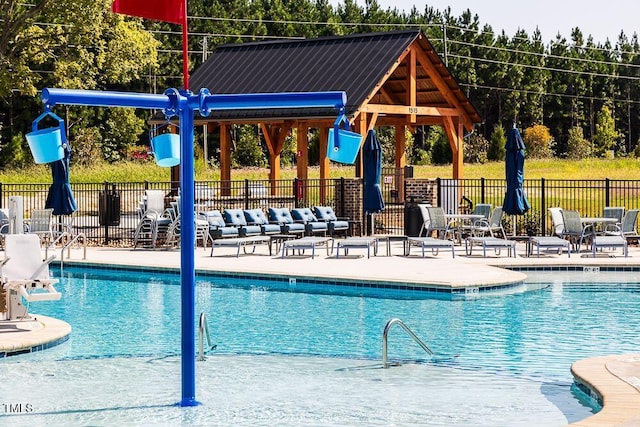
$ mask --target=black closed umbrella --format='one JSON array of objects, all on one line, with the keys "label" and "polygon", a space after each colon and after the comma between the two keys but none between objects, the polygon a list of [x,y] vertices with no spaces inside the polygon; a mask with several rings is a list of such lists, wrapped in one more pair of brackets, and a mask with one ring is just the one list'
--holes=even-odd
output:
[{"label": "black closed umbrella", "polygon": [[508,215],[523,215],[530,209],[530,205],[523,188],[524,174],[525,145],[518,130],[515,126],[508,132],[505,150],[505,170],[507,185],[503,206],[503,212]]},{"label": "black closed umbrella", "polygon": [[63,159],[51,163],[52,174],[53,182],[49,189],[45,205],[46,209],[53,209],[53,215],[69,215],[76,211],[77,207],[70,184],[69,177],[69,170],[70,148],[66,143],[64,146],[64,155]]},{"label": "black closed umbrella", "polygon": [[366,214],[373,214],[382,212],[385,208],[385,204],[382,196],[382,192],[379,184],[381,176],[382,162],[382,150],[376,133],[372,128],[368,133],[362,149],[363,163],[364,188],[363,193],[363,209]]}]

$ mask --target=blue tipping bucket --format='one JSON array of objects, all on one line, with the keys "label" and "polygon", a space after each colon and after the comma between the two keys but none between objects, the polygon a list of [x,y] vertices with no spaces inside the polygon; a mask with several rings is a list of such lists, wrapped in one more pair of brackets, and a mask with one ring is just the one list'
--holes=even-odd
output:
[{"label": "blue tipping bucket", "polygon": [[166,133],[156,136],[151,140],[152,148],[158,166],[165,167],[172,167],[178,165],[180,162],[180,136],[177,134]]},{"label": "blue tipping bucket", "polygon": [[[51,163],[60,160],[64,158],[64,144],[66,144],[66,137],[64,127],[64,120],[47,110],[37,118],[32,124],[32,132],[26,134],[27,141],[36,164]],[[47,116],[51,116],[58,121],[58,127],[38,129],[38,125],[41,120]]]},{"label": "blue tipping bucket", "polygon": [[327,157],[333,161],[346,164],[354,164],[361,145],[363,140],[362,135],[347,130],[341,129],[338,130],[338,144],[336,145],[334,128],[330,128],[328,134],[328,142]]}]

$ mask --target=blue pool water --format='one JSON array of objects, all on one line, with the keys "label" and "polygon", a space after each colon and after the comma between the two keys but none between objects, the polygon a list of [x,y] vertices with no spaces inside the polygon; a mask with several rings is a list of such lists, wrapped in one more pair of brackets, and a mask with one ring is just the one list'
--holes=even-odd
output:
[{"label": "blue pool water", "polygon": [[[383,298],[373,290],[369,296],[326,295],[320,285],[308,285],[301,281],[272,290],[264,281],[222,279],[197,277],[196,312],[207,314],[213,339],[217,345],[216,355],[230,355],[278,357],[302,356],[326,359],[341,358],[379,361],[381,357],[381,335],[386,322],[392,318],[400,318],[435,351],[437,358],[432,360],[398,328],[393,330],[389,339],[389,356],[393,359],[422,361],[426,364],[455,370],[469,376],[482,375],[498,379],[536,382],[545,397],[557,406],[570,422],[588,416],[591,409],[577,401],[569,368],[574,361],[596,355],[638,352],[637,341],[640,325],[632,321],[640,310],[640,283],[635,279],[636,273],[559,273],[527,272],[530,291],[502,296],[482,296],[467,300],[407,299],[401,294]],[[64,320],[73,326],[71,339],[57,348],[29,355],[11,357],[16,362],[49,362],[141,357],[152,360],[180,355],[180,288],[178,275],[139,272],[65,268],[58,289],[64,294],[64,303],[39,303],[32,311]],[[507,388],[502,394],[514,393]]]}]

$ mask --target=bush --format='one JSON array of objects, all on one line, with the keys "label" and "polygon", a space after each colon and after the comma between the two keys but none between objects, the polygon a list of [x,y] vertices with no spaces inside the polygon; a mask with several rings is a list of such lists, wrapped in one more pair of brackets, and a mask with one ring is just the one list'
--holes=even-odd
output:
[{"label": "bush", "polygon": [[32,158],[28,149],[23,146],[27,144],[25,137],[22,133],[18,133],[10,138],[8,143],[6,146],[2,147],[0,152],[3,166],[8,166],[12,168],[20,168],[32,162]]},{"label": "bush", "polygon": [[493,161],[499,161],[504,160],[505,156],[506,136],[504,128],[499,124],[495,124],[490,138],[489,145],[487,152],[487,156],[488,160]]},{"label": "bush", "polygon": [[577,126],[571,128],[568,133],[567,150],[567,158],[572,159],[578,160],[589,157],[591,154],[591,145],[589,141],[584,138],[583,133],[583,129]]},{"label": "bush", "polygon": [[523,136],[523,140],[525,144],[527,157],[534,158],[549,158],[553,157],[553,147],[554,141],[549,130],[546,126],[536,124],[524,130]]},{"label": "bush", "polygon": [[83,165],[91,165],[102,162],[103,159],[100,147],[101,136],[99,130],[94,127],[86,127],[84,128],[79,128],[72,142],[71,141],[72,152],[71,159],[74,164]]},{"label": "bush", "polygon": [[489,141],[480,134],[474,133],[465,141],[464,150],[464,161],[470,163],[487,163],[487,153],[489,145]]},{"label": "bush", "polygon": [[621,135],[615,128],[615,122],[610,108],[606,105],[604,105],[596,117],[595,132],[593,136],[594,147],[597,154],[600,156],[611,158],[613,157],[611,153],[616,147],[617,142]]}]

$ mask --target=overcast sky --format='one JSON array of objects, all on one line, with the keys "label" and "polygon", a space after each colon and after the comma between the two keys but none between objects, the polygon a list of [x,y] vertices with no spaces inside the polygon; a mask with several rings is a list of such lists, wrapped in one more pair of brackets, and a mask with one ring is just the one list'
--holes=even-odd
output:
[{"label": "overcast sky", "polygon": [[[605,1],[581,0],[544,0],[522,1],[486,0],[477,1],[469,0],[429,0],[425,3],[441,12],[450,6],[453,16],[458,17],[466,9],[479,16],[481,25],[488,24],[498,33],[503,29],[511,37],[518,28],[525,29],[530,36],[537,25],[542,34],[543,41],[547,42],[554,39],[557,33],[569,39],[572,28],[578,26],[586,37],[590,33],[596,42],[604,42],[608,37],[614,46],[622,29],[629,38],[636,32],[640,34],[640,0],[611,0]],[[392,7],[408,11],[415,5],[420,12],[424,11],[425,2],[412,0],[377,0],[383,8]],[[359,5],[364,5],[364,0],[357,0]]]}]

